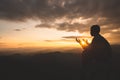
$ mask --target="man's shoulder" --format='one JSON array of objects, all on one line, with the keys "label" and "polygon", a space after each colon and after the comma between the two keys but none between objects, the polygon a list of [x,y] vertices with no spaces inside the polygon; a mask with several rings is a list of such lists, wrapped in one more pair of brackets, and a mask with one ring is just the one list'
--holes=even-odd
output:
[{"label": "man's shoulder", "polygon": [[99,35],[95,37],[94,36],[92,43],[92,44],[97,45],[101,45],[103,46],[108,45],[106,46],[111,45],[109,43],[103,36]]},{"label": "man's shoulder", "polygon": [[108,46],[110,47],[110,45],[108,41],[102,36],[101,35],[99,36],[98,37],[96,41],[97,42],[98,40],[99,44],[109,47]]},{"label": "man's shoulder", "polygon": [[106,42],[107,41],[103,36],[99,35],[96,37],[95,36],[95,40],[104,41]]}]

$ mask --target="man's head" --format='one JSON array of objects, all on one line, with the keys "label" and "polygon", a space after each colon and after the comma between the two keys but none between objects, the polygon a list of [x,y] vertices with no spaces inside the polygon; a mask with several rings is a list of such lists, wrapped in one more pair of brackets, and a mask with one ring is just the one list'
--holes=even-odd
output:
[{"label": "man's head", "polygon": [[100,30],[100,26],[98,25],[95,25],[91,26],[91,33],[90,31],[91,36],[95,36],[99,34]]}]

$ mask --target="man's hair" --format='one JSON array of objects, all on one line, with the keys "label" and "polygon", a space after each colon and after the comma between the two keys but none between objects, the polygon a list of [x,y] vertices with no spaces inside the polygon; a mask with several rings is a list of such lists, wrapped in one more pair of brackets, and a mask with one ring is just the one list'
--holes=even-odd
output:
[{"label": "man's hair", "polygon": [[100,26],[98,25],[92,25],[91,28],[91,30],[96,32],[99,33],[100,31]]}]

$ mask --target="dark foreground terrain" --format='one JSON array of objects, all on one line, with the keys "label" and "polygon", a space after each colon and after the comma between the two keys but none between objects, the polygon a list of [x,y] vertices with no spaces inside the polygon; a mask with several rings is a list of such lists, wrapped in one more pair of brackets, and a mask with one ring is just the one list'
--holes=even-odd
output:
[{"label": "dark foreground terrain", "polygon": [[[1,55],[0,58],[0,80],[84,80],[82,76],[82,70],[81,65],[80,54],[70,53],[53,52],[44,54],[40,54],[40,52],[37,53],[39,54],[31,55],[21,55],[17,54],[11,55]],[[112,68],[110,72],[111,72],[110,79],[113,80],[120,80],[120,59],[119,46],[114,46],[114,50],[112,62]],[[96,80],[99,80],[99,76],[98,79]]]}]

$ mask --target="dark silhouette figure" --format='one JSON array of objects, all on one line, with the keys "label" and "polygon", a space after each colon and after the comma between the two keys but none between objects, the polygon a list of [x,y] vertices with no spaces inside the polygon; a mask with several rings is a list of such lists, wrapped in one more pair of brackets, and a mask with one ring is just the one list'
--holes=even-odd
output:
[{"label": "dark silhouette figure", "polygon": [[[100,78],[98,79],[97,80],[101,79],[99,80],[109,80],[108,77],[109,77],[108,75],[110,70],[112,54],[112,50],[110,45],[106,39],[99,34],[100,33],[100,29],[99,25],[93,25],[91,28],[90,34],[94,37],[91,43],[88,47],[84,48],[84,50],[82,54],[82,59],[83,71],[85,75],[83,76],[88,78],[85,79],[88,80],[96,80],[95,78]],[[79,39],[76,39],[77,42],[81,43]]]}]

